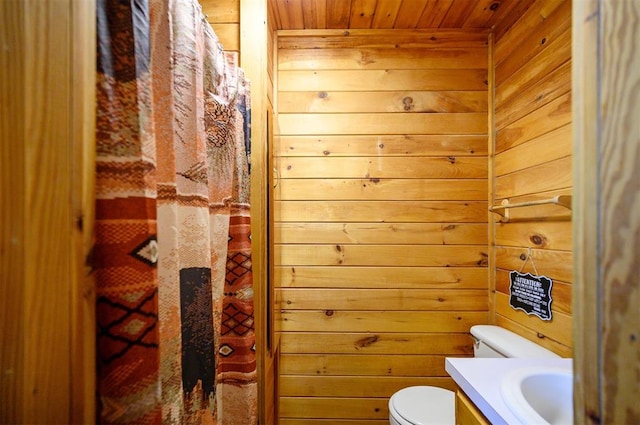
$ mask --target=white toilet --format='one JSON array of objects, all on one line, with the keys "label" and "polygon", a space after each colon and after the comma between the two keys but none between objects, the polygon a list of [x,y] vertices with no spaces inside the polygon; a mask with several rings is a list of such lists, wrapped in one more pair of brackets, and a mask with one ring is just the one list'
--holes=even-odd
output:
[{"label": "white toilet", "polygon": [[[412,386],[398,391],[389,399],[389,421],[391,425],[442,425],[455,424],[455,409],[454,392],[442,388],[426,386]],[[471,333],[475,341],[474,346],[474,357],[485,358],[556,358],[561,357],[556,354],[512,332],[497,326],[487,325],[476,325],[471,328]]]}]

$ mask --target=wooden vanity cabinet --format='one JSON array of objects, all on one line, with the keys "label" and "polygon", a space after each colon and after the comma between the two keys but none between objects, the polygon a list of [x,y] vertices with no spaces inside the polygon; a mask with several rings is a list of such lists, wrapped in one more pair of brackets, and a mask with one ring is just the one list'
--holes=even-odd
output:
[{"label": "wooden vanity cabinet", "polygon": [[455,401],[455,421],[456,425],[490,425],[490,423],[474,404],[462,390],[458,389],[456,392]]}]

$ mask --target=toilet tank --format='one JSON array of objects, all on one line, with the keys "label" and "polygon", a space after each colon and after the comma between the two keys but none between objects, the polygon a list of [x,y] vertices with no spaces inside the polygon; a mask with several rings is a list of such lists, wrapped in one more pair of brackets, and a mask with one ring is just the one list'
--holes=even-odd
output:
[{"label": "toilet tank", "polygon": [[476,325],[471,327],[471,333],[474,339],[474,357],[486,357],[497,358],[501,357],[510,358],[559,358],[560,356],[545,348],[506,329],[492,325]]}]

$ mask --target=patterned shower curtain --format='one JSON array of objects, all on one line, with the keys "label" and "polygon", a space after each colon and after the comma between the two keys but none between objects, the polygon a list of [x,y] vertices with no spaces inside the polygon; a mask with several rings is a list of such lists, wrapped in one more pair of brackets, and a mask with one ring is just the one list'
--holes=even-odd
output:
[{"label": "patterned shower curtain", "polygon": [[257,423],[257,391],[249,207],[249,87],[234,55],[224,52],[196,0],[98,0],[98,52],[96,226],[97,322],[99,423],[237,424],[248,425]]}]

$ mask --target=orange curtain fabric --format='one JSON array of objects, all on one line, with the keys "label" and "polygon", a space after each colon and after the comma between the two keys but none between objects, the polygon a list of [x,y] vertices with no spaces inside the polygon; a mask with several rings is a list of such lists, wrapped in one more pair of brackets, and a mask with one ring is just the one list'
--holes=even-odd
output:
[{"label": "orange curtain fabric", "polygon": [[195,0],[103,0],[98,3],[97,219],[96,266],[98,281],[98,391],[101,423],[161,423],[257,424],[257,390],[251,259],[249,197],[249,86],[233,55],[225,53]]}]

